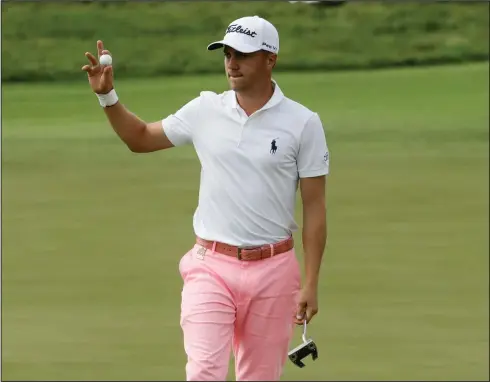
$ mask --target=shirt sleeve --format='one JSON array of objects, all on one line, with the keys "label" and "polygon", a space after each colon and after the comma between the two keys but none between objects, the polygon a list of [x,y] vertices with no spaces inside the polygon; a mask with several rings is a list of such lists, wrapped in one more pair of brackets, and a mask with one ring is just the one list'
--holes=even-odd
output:
[{"label": "shirt sleeve", "polygon": [[193,143],[193,136],[194,130],[199,120],[200,110],[200,97],[197,97],[186,104],[173,114],[171,114],[162,120],[162,127],[166,135],[174,146],[179,146]]},{"label": "shirt sleeve", "polygon": [[326,140],[325,132],[321,120],[316,112],[308,121],[305,126],[301,135],[298,157],[297,158],[298,173],[300,178],[311,177],[326,175],[329,173],[329,151]]}]

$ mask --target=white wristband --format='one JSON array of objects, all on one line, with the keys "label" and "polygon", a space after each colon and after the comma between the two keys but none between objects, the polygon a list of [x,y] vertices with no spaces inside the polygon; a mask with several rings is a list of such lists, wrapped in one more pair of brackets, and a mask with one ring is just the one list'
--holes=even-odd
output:
[{"label": "white wristband", "polygon": [[107,107],[112,106],[118,102],[118,97],[115,91],[115,89],[112,89],[109,93],[105,94],[95,94],[98,98],[99,102],[102,107]]}]

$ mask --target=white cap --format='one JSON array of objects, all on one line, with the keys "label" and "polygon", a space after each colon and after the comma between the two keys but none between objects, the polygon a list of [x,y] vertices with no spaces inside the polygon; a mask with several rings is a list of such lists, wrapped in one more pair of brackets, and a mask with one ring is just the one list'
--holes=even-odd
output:
[{"label": "white cap", "polygon": [[219,49],[225,45],[243,53],[251,53],[261,50],[265,50],[277,54],[279,51],[279,36],[275,27],[268,21],[257,16],[249,16],[238,19],[232,22],[227,29],[223,40],[214,42],[208,45],[207,49],[212,50]]}]

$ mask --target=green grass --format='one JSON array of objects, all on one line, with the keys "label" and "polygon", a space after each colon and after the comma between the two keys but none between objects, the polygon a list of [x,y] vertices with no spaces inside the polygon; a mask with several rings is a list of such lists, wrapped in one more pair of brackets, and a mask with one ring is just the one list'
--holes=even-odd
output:
[{"label": "green grass", "polygon": [[[467,66],[370,72],[290,74],[282,73],[275,76],[286,94],[322,114],[332,155],[328,194],[329,242],[322,270],[319,312],[309,332],[319,345],[320,359],[301,370],[287,363],[284,380],[484,380],[489,378],[488,241],[489,144],[488,135],[488,63]],[[86,83],[3,85],[2,134],[2,165],[3,380],[183,380],[185,360],[179,324],[181,282],[177,266],[180,258],[194,242],[191,221],[197,199],[199,164],[191,147],[144,155],[131,154],[114,134]],[[174,111],[202,89],[225,90],[225,79],[219,76],[118,81],[117,89],[125,105],[148,121],[157,120]]]}]

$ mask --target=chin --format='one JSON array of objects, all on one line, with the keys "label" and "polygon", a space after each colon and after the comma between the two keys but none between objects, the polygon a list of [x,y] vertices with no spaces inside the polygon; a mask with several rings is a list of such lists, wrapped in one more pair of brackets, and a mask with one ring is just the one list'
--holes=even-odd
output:
[{"label": "chin", "polygon": [[229,78],[229,85],[231,90],[238,91],[243,90],[246,88],[246,84],[241,81],[242,80],[233,79]]},{"label": "chin", "polygon": [[236,91],[240,90],[241,87],[232,81],[229,81],[229,88],[234,91]]}]

